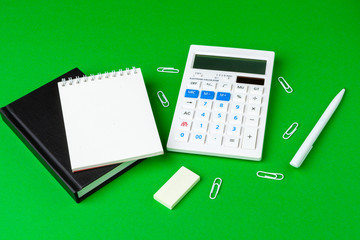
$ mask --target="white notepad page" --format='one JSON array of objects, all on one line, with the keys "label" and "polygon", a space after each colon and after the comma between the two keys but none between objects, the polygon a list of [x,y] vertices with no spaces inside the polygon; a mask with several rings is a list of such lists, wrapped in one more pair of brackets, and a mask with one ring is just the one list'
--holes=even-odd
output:
[{"label": "white notepad page", "polygon": [[163,154],[163,150],[155,122],[142,74],[140,68],[130,70],[108,73],[104,74],[59,82],[58,84],[68,146],[72,170],[77,171],[149,157],[157,155]]}]

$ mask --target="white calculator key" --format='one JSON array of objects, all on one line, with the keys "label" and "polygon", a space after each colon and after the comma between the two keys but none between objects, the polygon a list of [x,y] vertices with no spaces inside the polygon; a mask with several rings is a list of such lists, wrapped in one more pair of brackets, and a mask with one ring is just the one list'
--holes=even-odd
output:
[{"label": "white calculator key", "polygon": [[253,127],[246,127],[244,130],[244,135],[243,139],[242,148],[249,149],[255,149],[256,145],[257,132],[257,128]]},{"label": "white calculator key", "polygon": [[215,101],[214,104],[214,110],[218,111],[225,112],[228,110],[228,103],[223,101]]},{"label": "white calculator key", "polygon": [[220,135],[208,135],[206,141],[207,144],[211,145],[215,145],[220,146],[222,142],[222,136]]},{"label": "white calculator key", "polygon": [[200,89],[200,85],[201,83],[202,82],[193,80],[189,82],[187,86],[188,89]]},{"label": "white calculator key", "polygon": [[237,148],[239,145],[239,139],[235,137],[225,136],[224,139],[224,145],[228,147],[232,147]]},{"label": "white calculator key", "polygon": [[260,113],[260,105],[249,105],[251,104],[247,105],[247,114],[253,116],[258,116]]},{"label": "white calculator key", "polygon": [[194,110],[184,109],[182,110],[181,110],[180,114],[180,118],[183,119],[190,120],[192,119],[194,114]]},{"label": "white calculator key", "polygon": [[189,137],[189,132],[183,131],[178,131],[177,133],[176,131],[175,139],[178,141],[183,142],[187,142]]},{"label": "white calculator key", "polygon": [[263,87],[257,86],[253,87],[251,87],[250,90],[251,95],[252,94],[256,94],[260,95],[263,94]]},{"label": "white calculator key", "polygon": [[190,109],[194,109],[196,105],[196,100],[186,100],[183,105],[184,108]]},{"label": "white calculator key", "polygon": [[256,126],[258,126],[259,118],[254,116],[250,117],[246,117],[245,124],[245,125],[250,126],[258,127]]},{"label": "white calculator key", "polygon": [[207,90],[215,90],[216,86],[216,83],[212,82],[203,82],[202,87],[202,89]]},{"label": "white calculator key", "polygon": [[190,131],[191,123],[191,121],[183,120],[182,120],[178,122],[178,126],[177,126],[179,130],[188,131]]},{"label": "white calculator key", "polygon": [[203,133],[192,133],[190,136],[190,142],[192,143],[196,143],[203,144],[205,140],[205,136],[207,136]]},{"label": "white calculator key", "polygon": [[236,93],[246,93],[247,91],[247,86],[242,84],[236,84],[235,87],[235,89],[234,89]]},{"label": "white calculator key", "polygon": [[252,104],[261,104],[262,100],[262,97],[258,95],[252,95],[248,96],[248,102]]},{"label": "white calculator key", "polygon": [[226,115],[228,114],[221,112],[213,112],[212,114],[212,118],[214,122],[225,123],[226,121]]},{"label": "white calculator key", "polygon": [[232,125],[227,125],[227,129],[226,133],[229,135],[239,136],[240,134],[241,127],[238,125],[234,125],[230,124]]},{"label": "white calculator key", "polygon": [[228,83],[218,83],[218,91],[223,92],[230,92],[232,87],[232,84]]},{"label": "white calculator key", "polygon": [[246,99],[246,95],[244,94],[239,93],[235,93],[234,95],[233,93],[233,101],[240,102],[244,103]]},{"label": "white calculator key", "polygon": [[195,119],[196,119],[204,121],[208,121],[210,116],[210,112],[209,111],[199,110],[197,111],[196,111],[195,115]]},{"label": "white calculator key", "polygon": [[225,125],[221,123],[211,123],[210,126],[210,130],[209,128],[210,133],[221,134],[223,134],[224,131],[224,127]]},{"label": "white calculator key", "polygon": [[193,126],[192,130],[198,132],[206,132],[208,127],[208,123],[206,122],[199,121],[195,121],[193,124]]},{"label": "white calculator key", "polygon": [[228,119],[229,123],[237,124],[241,124],[242,122],[242,115],[237,113],[232,113],[228,115],[230,116],[229,117]]},{"label": "white calculator key", "polygon": [[238,113],[242,114],[244,110],[244,105],[240,103],[232,103],[231,105],[231,109],[230,109],[232,113]]},{"label": "white calculator key", "polygon": [[212,106],[212,101],[210,100],[199,100],[198,104],[198,108],[201,109],[210,111]]}]

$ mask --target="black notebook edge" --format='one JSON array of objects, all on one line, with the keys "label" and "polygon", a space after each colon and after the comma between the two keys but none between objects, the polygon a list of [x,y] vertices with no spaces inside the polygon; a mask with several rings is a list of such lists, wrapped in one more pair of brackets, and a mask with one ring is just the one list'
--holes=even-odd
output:
[{"label": "black notebook edge", "polygon": [[[8,108],[8,106],[0,108],[0,112],[1,116],[4,121],[8,126],[15,134],[25,145],[35,156],[47,170],[60,184],[78,204],[80,202],[98,190],[112,181],[116,178],[124,173],[142,161],[142,159],[138,160],[134,162],[103,182],[79,198],[78,192],[72,187],[70,185],[52,165],[46,159],[45,154],[43,154],[41,150],[42,148],[36,143],[37,141],[28,134],[25,127],[16,119]],[[75,68],[67,73],[77,70],[81,71],[77,68]],[[61,76],[57,78],[61,78]]]},{"label": "black notebook edge", "polygon": [[11,113],[5,107],[0,109],[1,116],[4,121],[8,126],[15,134],[25,145],[35,156],[42,164],[51,174],[61,185],[71,196],[76,202],[79,202],[79,199],[77,197],[76,192],[61,176],[52,166],[46,159],[42,154],[40,150],[41,148],[35,146],[36,142],[27,134],[26,135],[26,131],[22,131],[21,125],[16,123],[17,122],[13,120]]}]

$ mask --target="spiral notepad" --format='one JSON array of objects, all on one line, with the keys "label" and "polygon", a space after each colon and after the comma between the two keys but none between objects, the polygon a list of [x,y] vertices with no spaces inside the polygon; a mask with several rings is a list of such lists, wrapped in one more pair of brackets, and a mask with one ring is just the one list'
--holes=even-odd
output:
[{"label": "spiral notepad", "polygon": [[63,79],[58,84],[67,140],[72,170],[78,171],[128,161],[136,160],[157,155],[163,154],[163,150],[146,90],[141,71],[138,67],[132,69],[120,70],[102,74],[80,77],[73,79]]}]

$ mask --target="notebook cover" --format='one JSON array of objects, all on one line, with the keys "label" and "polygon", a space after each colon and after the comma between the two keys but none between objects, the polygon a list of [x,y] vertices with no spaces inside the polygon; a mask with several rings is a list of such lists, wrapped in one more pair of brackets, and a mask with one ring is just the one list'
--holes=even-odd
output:
[{"label": "notebook cover", "polygon": [[32,152],[73,198],[77,202],[81,201],[138,163],[137,161],[128,167],[124,169],[79,199],[77,193],[82,189],[102,176],[118,166],[119,164],[98,168],[76,173],[72,173],[67,144],[57,83],[63,78],[75,77],[84,75],[77,67],[67,73],[55,79],[30,93],[0,109],[1,114],[3,119],[7,124]]}]

